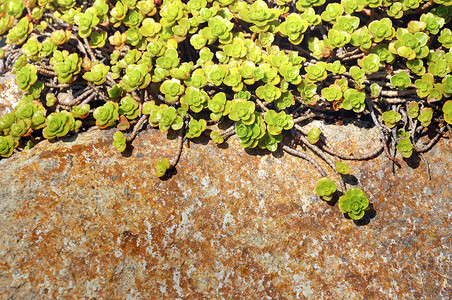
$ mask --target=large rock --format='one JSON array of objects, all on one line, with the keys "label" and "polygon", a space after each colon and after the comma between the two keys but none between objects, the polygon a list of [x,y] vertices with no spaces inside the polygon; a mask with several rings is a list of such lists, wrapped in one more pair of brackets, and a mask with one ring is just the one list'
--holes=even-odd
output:
[{"label": "large rock", "polygon": [[[272,155],[256,151],[244,151],[233,136],[223,148],[201,139],[185,147],[175,175],[163,181],[156,177],[152,166],[160,159],[174,157],[177,142],[156,130],[142,131],[133,143],[133,150],[123,156],[112,147],[113,130],[96,130],[60,141],[40,143],[33,149],[0,161],[0,224],[2,231],[0,242],[0,299],[90,299],[173,299],[443,299],[451,299],[451,168],[451,140],[443,139],[425,155],[430,164],[432,180],[428,180],[424,161],[405,163],[392,175],[391,163],[383,154],[370,161],[349,163],[359,186],[366,192],[375,210],[366,222],[357,224],[346,218],[337,208],[317,199],[314,191],[319,174],[309,163],[279,151]],[[328,126],[323,131],[343,152],[365,153],[378,144],[378,133],[375,129],[349,125],[340,127]]]}]

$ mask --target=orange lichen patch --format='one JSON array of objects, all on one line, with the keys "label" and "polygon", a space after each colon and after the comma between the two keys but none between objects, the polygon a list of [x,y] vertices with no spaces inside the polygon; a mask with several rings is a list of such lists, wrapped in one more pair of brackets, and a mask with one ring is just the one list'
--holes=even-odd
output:
[{"label": "orange lichen patch", "polygon": [[[443,140],[425,156],[429,159],[433,181],[428,181],[423,160],[413,170],[405,163],[395,176],[391,172],[391,163],[383,155],[366,162],[348,162],[359,186],[366,192],[376,211],[367,226],[358,226],[343,217],[338,208],[318,199],[314,192],[319,175],[308,163],[285,154],[274,156],[250,155],[241,148],[233,137],[228,142],[229,147],[221,149],[212,144],[191,143],[190,148],[185,147],[175,175],[165,180],[157,179],[153,169],[154,163],[165,157],[171,159],[176,151],[176,140],[169,140],[157,130],[141,132],[133,144],[134,150],[124,157],[111,146],[113,131],[94,131],[61,141],[40,143],[34,149],[20,153],[0,162],[3,169],[0,185],[8,187],[0,192],[2,206],[0,223],[5,233],[0,248],[0,271],[3,275],[0,282],[7,287],[0,297],[33,298],[93,298],[118,299],[128,295],[143,299],[176,298],[196,299],[217,297],[245,299],[255,298],[288,299],[351,299],[446,296],[448,291],[444,281],[450,266],[443,244],[448,236],[451,169],[450,141]],[[368,140],[355,139],[359,135],[347,132],[359,152],[374,145]],[[336,137],[339,142],[345,139],[344,135]]]}]

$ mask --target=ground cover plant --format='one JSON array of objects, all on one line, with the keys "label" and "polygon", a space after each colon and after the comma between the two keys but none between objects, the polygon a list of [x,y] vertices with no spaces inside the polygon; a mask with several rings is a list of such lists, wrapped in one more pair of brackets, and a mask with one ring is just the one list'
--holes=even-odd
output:
[{"label": "ground cover plant", "polygon": [[[163,178],[178,162],[184,141],[206,135],[219,145],[235,133],[244,148],[260,148],[270,152],[280,149],[311,162],[322,175],[315,192],[325,201],[338,201],[339,210],[353,220],[361,220],[371,206],[364,192],[356,188],[347,189],[344,180],[351,170],[343,160],[362,160],[371,158],[382,152],[397,165],[397,150],[404,159],[419,154],[428,163],[422,155],[442,136],[451,131],[452,109],[452,32],[449,27],[452,16],[452,0],[343,0],[339,1],[309,0],[244,1],[240,0],[120,0],[0,0],[0,34],[8,44],[0,50],[5,69],[15,73],[18,88],[25,93],[16,109],[0,118],[0,157],[9,157],[16,151],[30,148],[42,139],[55,139],[95,126],[101,128],[116,127],[113,144],[121,153],[146,125],[164,132],[173,131],[179,134],[179,152],[156,163],[155,173]],[[344,118],[370,120],[381,132],[381,142],[369,153],[357,156],[341,153],[331,147],[319,128],[305,129],[304,125],[315,119],[338,123]],[[308,149],[328,164],[335,177],[328,178],[327,173],[304,149]],[[426,144],[419,141],[424,137],[430,138]]]}]

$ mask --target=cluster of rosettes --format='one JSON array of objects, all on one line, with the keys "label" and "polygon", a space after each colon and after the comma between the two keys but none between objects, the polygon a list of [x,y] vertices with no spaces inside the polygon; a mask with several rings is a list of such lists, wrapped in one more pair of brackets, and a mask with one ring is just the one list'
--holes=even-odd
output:
[{"label": "cluster of rosettes", "polygon": [[[400,103],[397,108],[380,114],[380,121],[389,129],[406,129],[417,121],[426,128],[433,122],[451,124],[451,101],[444,100],[452,96],[452,31],[447,27],[452,17],[452,2],[448,0],[423,1],[419,0],[344,0],[328,3],[324,0],[277,0],[273,2],[233,0],[162,0],[111,0],[86,1],[87,8],[74,0],[0,0],[0,35],[6,35],[6,41],[22,53],[15,61],[13,70],[20,90],[26,92],[16,110],[0,119],[1,141],[1,156],[9,156],[22,138],[32,135],[47,138],[61,137],[80,128],[85,119],[101,128],[117,125],[118,130],[126,132],[144,116],[149,124],[162,130],[182,130],[187,138],[196,138],[208,130],[214,143],[223,143],[223,135],[207,124],[231,120],[242,146],[249,148],[256,147],[276,151],[282,140],[282,134],[294,126],[294,112],[306,108],[363,113],[369,100],[382,107],[391,103]],[[404,157],[411,156],[415,136],[404,135],[397,138],[398,148]],[[59,94],[75,85],[88,86],[81,95],[66,103]],[[115,137],[115,146],[122,152],[128,140],[119,132]],[[311,144],[317,143],[320,133],[314,131],[308,138]],[[402,122],[401,111],[407,111],[410,122]],[[410,95],[410,101],[393,100],[404,95]]]}]

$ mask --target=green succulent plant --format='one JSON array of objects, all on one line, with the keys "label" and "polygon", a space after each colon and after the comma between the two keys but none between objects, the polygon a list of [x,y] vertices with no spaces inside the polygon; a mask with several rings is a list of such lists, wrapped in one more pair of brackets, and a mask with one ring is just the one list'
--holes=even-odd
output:
[{"label": "green succulent plant", "polygon": [[305,68],[306,73],[305,78],[309,83],[314,83],[318,81],[322,81],[326,79],[327,75],[326,67],[326,63],[324,62],[319,62],[313,65],[310,65],[306,67]]},{"label": "green succulent plant", "polygon": [[452,95],[452,75],[447,75],[442,79],[442,83],[444,90],[444,95],[447,97],[451,97]]},{"label": "green succulent plant", "polygon": [[135,65],[137,64],[133,64],[126,67],[124,78],[123,76],[122,81],[122,87],[126,92],[131,92],[139,88],[142,89],[149,85],[151,80],[151,76],[149,72],[149,67],[144,64]]},{"label": "green succulent plant", "polygon": [[223,136],[216,131],[211,131],[210,136],[211,140],[216,144],[221,144],[225,141],[224,140]]},{"label": "green succulent plant", "polygon": [[340,86],[336,84],[333,84],[328,87],[322,89],[321,93],[323,98],[324,98],[328,101],[332,102],[333,101],[337,101],[341,99],[343,95],[342,91]]},{"label": "green succulent plant", "polygon": [[282,136],[281,134],[277,135],[273,135],[268,132],[266,132],[264,136],[259,140],[258,144],[259,148],[264,149],[266,149],[272,152],[275,152],[278,148],[279,143],[282,141]]},{"label": "green succulent plant", "polygon": [[207,78],[205,72],[201,69],[197,69],[193,71],[190,78],[187,78],[184,82],[188,87],[192,86],[199,89],[204,87],[207,83]]},{"label": "green succulent plant", "polygon": [[223,49],[224,49],[225,54],[231,57],[236,58],[240,58],[244,57],[247,53],[248,49],[245,47],[245,43],[243,39],[239,38],[233,38],[232,42],[228,44],[225,45]]},{"label": "green succulent plant", "polygon": [[393,128],[401,119],[401,114],[392,110],[390,110],[385,112],[382,115],[382,119],[387,127],[389,128]]},{"label": "green succulent plant", "polygon": [[3,131],[4,134],[8,134],[10,130],[10,128],[15,121],[15,112],[13,111],[14,112],[7,113],[1,118],[0,119],[0,131]]},{"label": "green succulent plant", "polygon": [[[159,129],[164,132],[169,130],[170,127],[174,130],[178,130],[182,128],[183,124],[183,119],[178,115],[177,110],[173,107],[169,106],[162,106],[157,112],[154,121],[154,123],[156,119],[158,122]],[[150,120],[152,116],[153,115],[150,115]]]},{"label": "green succulent plant", "polygon": [[298,87],[297,88],[302,98],[306,103],[311,105],[315,105],[319,98],[319,97],[316,92],[317,90],[317,85],[313,83],[308,83],[308,81],[304,80],[298,85]]},{"label": "green succulent plant", "polygon": [[14,150],[18,145],[18,141],[14,139],[9,135],[5,136],[0,136],[0,156],[3,157],[7,157],[11,156]]},{"label": "green succulent plant", "polygon": [[389,45],[387,44],[381,44],[383,43],[379,44],[376,47],[372,48],[371,53],[374,53],[378,55],[380,59],[381,62],[393,63],[395,59],[396,58],[394,54],[389,51]]},{"label": "green succulent plant", "polygon": [[32,60],[36,61],[40,59],[39,55],[41,50],[43,46],[37,39],[37,38],[32,36],[28,39],[26,43],[22,45],[22,52],[25,57],[31,60]]},{"label": "green succulent plant", "polygon": [[378,98],[380,95],[382,90],[382,86],[380,86],[380,85],[376,83],[372,83],[370,86],[371,96],[374,98]]},{"label": "green succulent plant", "polygon": [[277,99],[281,96],[281,90],[273,85],[273,84],[268,83],[263,86],[258,87],[256,90],[256,94],[259,98],[264,100],[268,102],[272,102]]},{"label": "green succulent plant", "polygon": [[280,15],[280,11],[275,8],[268,8],[267,3],[262,0],[257,0],[250,6],[245,6],[240,12],[240,16],[244,21],[255,24],[249,28],[254,32],[262,32],[268,30],[270,22],[275,21]]},{"label": "green succulent plant", "polygon": [[331,180],[326,177],[324,177],[319,180],[316,188],[316,192],[317,194],[322,200],[329,201],[333,198],[334,195],[337,190],[337,186],[335,182]]},{"label": "green succulent plant", "polygon": [[[128,27],[136,29],[136,28],[140,27],[141,24],[144,18],[143,14],[141,14],[138,10],[134,9],[135,10],[129,10],[125,17],[122,21],[122,23]],[[160,21],[163,22],[164,18]]]},{"label": "green succulent plant", "polygon": [[442,108],[443,114],[444,112],[444,117],[445,121],[449,124],[452,124],[452,100],[449,100],[445,102]]},{"label": "green succulent plant", "polygon": [[179,0],[176,0],[171,2],[167,2],[161,7],[160,12],[159,12],[162,18],[161,18],[160,22],[164,27],[168,27],[172,25],[177,21],[184,17],[184,6],[186,5]]},{"label": "green succulent plant", "polygon": [[350,74],[354,80],[354,83],[356,88],[361,90],[365,87],[364,84],[364,83],[366,79],[366,75],[364,70],[357,66],[352,66],[349,71],[350,71]]},{"label": "green succulent plant", "polygon": [[342,107],[347,110],[352,110],[358,113],[364,111],[365,105],[365,93],[357,90],[355,89],[348,89],[348,90],[344,92],[344,99],[342,103]]},{"label": "green succulent plant", "polygon": [[346,72],[346,70],[345,66],[342,65],[340,61],[339,62],[338,60],[333,63],[327,63],[326,67],[327,71],[328,71],[335,74],[342,74]]},{"label": "green succulent plant", "polygon": [[121,99],[119,108],[118,109],[118,114],[123,115],[128,118],[126,119],[132,120],[138,117],[140,112],[139,108],[139,104],[130,94],[125,97]]},{"label": "green succulent plant", "polygon": [[198,113],[206,107],[207,107],[208,103],[209,96],[208,95],[204,90],[201,90],[192,86],[190,87],[189,87],[185,90],[185,94],[181,97],[181,103],[183,104],[187,104],[192,111],[196,113]]},{"label": "green succulent plant", "polygon": [[407,158],[411,157],[413,148],[410,138],[401,138],[398,143],[396,147],[403,157]]},{"label": "green succulent plant", "polygon": [[397,87],[402,90],[406,88],[411,84],[411,80],[407,73],[403,71],[401,72],[400,72],[391,77],[390,81],[393,86]]},{"label": "green succulent plant", "polygon": [[406,29],[400,27],[397,31],[396,36],[397,40],[393,41],[389,44],[389,50],[393,53],[410,60],[417,58],[425,58],[428,54],[428,48],[427,43],[429,38],[428,35],[423,32],[411,33]]},{"label": "green succulent plant", "polygon": [[158,161],[155,165],[155,172],[158,177],[163,177],[166,173],[167,171],[170,167],[169,161],[165,158],[160,161]]},{"label": "green succulent plant", "polygon": [[322,20],[326,21],[327,22],[335,22],[337,18],[343,14],[344,13],[344,9],[342,5],[338,3],[329,3],[324,10],[321,15]]},{"label": "green succulent plant", "polygon": [[184,93],[185,89],[180,80],[172,78],[172,79],[164,81],[160,87],[160,92],[164,94],[165,95],[165,99],[169,102],[174,102],[178,100],[180,96]]},{"label": "green succulent plant", "polygon": [[407,104],[408,111],[408,115],[412,118],[417,118],[419,114],[419,104],[417,102],[413,101],[412,101]]},{"label": "green succulent plant", "polygon": [[337,21],[333,28],[339,31],[343,31],[349,33],[347,34],[352,34],[359,26],[360,20],[358,17],[354,16],[347,15],[345,16],[341,16],[337,18]]},{"label": "green succulent plant", "polygon": [[326,1],[327,0],[298,0],[296,3],[296,8],[301,11],[303,11],[310,8],[314,6],[319,6],[323,5]]},{"label": "green succulent plant", "polygon": [[444,59],[438,59],[438,60],[431,62],[429,66],[428,67],[428,72],[435,76],[441,77],[445,77],[447,74],[451,72],[451,66],[449,66],[449,63]]},{"label": "green succulent plant", "polygon": [[[227,101],[225,93],[221,92],[219,93],[218,93],[208,101],[208,107],[211,112],[210,116],[212,120],[218,120],[222,117],[228,115],[231,109],[231,102]],[[242,108],[248,109],[248,111],[251,111],[251,106],[248,104],[241,104]],[[233,116],[239,118],[239,112],[235,112],[236,116]],[[242,115],[246,116],[246,112]],[[237,103],[236,105],[236,110],[237,108]]]},{"label": "green succulent plant", "polygon": [[387,12],[388,16],[393,17],[396,19],[400,19],[403,15],[403,6],[401,2],[394,2],[389,8]]},{"label": "green succulent plant", "polygon": [[80,106],[77,105],[72,107],[72,115],[76,118],[82,119],[86,118],[89,114],[90,106],[89,104],[85,104]]},{"label": "green succulent plant", "polygon": [[327,47],[324,41],[325,40],[320,40],[316,37],[311,37],[308,41],[308,47],[312,54],[316,59],[322,59],[322,58],[330,56],[331,52],[331,49]]},{"label": "green succulent plant", "polygon": [[366,211],[370,209],[369,202],[366,195],[362,190],[356,188],[352,188],[347,190],[345,194],[339,198],[338,203],[339,208],[342,213],[346,213],[353,220],[357,220],[362,219]]},{"label": "green succulent plant", "polygon": [[402,2],[402,6],[404,11],[411,9],[415,9],[419,7],[421,0],[403,0]]},{"label": "green succulent plant", "polygon": [[290,91],[286,91],[281,94],[281,97],[276,100],[276,107],[281,110],[283,110],[295,104],[295,99],[293,95]]},{"label": "green succulent plant", "polygon": [[220,86],[227,75],[228,75],[229,69],[227,65],[214,65],[208,68],[207,77],[208,82],[212,83],[216,86]]},{"label": "green succulent plant", "polygon": [[[27,39],[29,34],[31,33],[33,29],[33,25],[27,17],[22,17],[19,21],[15,26],[10,29],[8,33],[6,39],[7,37],[6,43],[19,45],[21,44]],[[14,21],[14,19],[11,20]]]},{"label": "green succulent plant", "polygon": [[279,32],[284,36],[288,38],[291,43],[296,45],[300,44],[304,37],[303,33],[307,30],[308,26],[309,25],[307,21],[303,19],[300,15],[295,13],[292,13],[287,16],[285,20],[279,27]]},{"label": "green succulent plant", "polygon": [[15,115],[16,119],[32,119],[34,114],[39,110],[45,110],[41,104],[36,102],[30,102],[26,103],[20,103],[16,109],[15,111]]},{"label": "green succulent plant", "polygon": [[426,24],[426,29],[432,34],[437,34],[442,27],[444,26],[445,22],[444,18],[441,17],[430,12],[429,13],[421,15],[420,20],[421,22],[425,22]]},{"label": "green succulent plant", "polygon": [[126,139],[124,135],[121,131],[117,131],[113,136],[113,144],[118,151],[121,152],[125,151],[127,145],[126,144]]},{"label": "green succulent plant", "polygon": [[99,32],[93,31],[90,37],[90,41],[89,43],[90,47],[94,49],[96,48],[100,48],[104,47],[108,36],[108,32],[104,31]]},{"label": "green succulent plant", "polygon": [[379,56],[376,54],[371,53],[363,58],[362,59],[358,59],[358,65],[368,74],[376,72],[380,69],[382,65],[381,65]]},{"label": "green succulent plant", "polygon": [[177,50],[173,48],[168,48],[165,52],[163,56],[157,58],[156,63],[157,67],[167,70],[169,70],[175,68],[179,65],[180,61],[179,56]]},{"label": "green succulent plant", "polygon": [[186,134],[187,138],[195,138],[200,136],[202,132],[206,129],[207,124],[205,120],[203,119],[198,120],[200,121],[193,119],[191,119],[189,123],[188,130]]},{"label": "green succulent plant", "polygon": [[344,175],[348,175],[350,172],[351,171],[349,166],[346,164],[338,160],[338,161],[335,162],[336,171],[341,174]]},{"label": "green succulent plant", "polygon": [[32,85],[37,81],[37,70],[35,66],[30,64],[27,64],[19,70],[16,77],[16,81],[20,91],[25,91],[29,90]]},{"label": "green succulent plant", "polygon": [[384,19],[372,21],[369,25],[369,29],[373,37],[374,41],[374,42],[378,43],[384,40],[385,39],[389,40],[393,38],[395,35],[395,30],[392,25],[392,21],[388,18],[382,18]]},{"label": "green succulent plant", "polygon": [[50,60],[50,64],[52,65],[55,72],[58,76],[58,81],[61,83],[69,83],[74,81],[75,77],[81,70],[81,66],[82,60],[77,53],[70,53],[65,50],[61,51],[57,50],[53,53],[53,57]]},{"label": "green succulent plant", "polygon": [[426,69],[422,60],[420,59],[413,59],[415,60],[410,60],[406,62],[407,67],[414,73],[419,76],[424,75],[426,71]]},{"label": "green succulent plant", "polygon": [[452,48],[452,31],[448,28],[444,28],[441,32],[438,38],[438,40],[444,47],[448,48]]},{"label": "green succulent plant", "polygon": [[309,143],[314,144],[315,144],[319,141],[321,133],[321,130],[317,127],[313,127],[309,132],[307,136]]},{"label": "green succulent plant", "polygon": [[255,116],[254,112],[255,110],[255,105],[253,102],[243,99],[233,99],[231,103],[231,108],[229,114],[229,118],[234,121],[241,121],[243,124],[248,125],[254,123],[256,114]]},{"label": "green succulent plant", "polygon": [[231,31],[234,25],[228,20],[220,16],[215,16],[208,21],[208,27],[204,28],[200,32],[201,37],[208,41],[214,42],[217,38],[221,44],[227,44],[231,42],[233,37]]},{"label": "green succulent plant", "polygon": [[267,130],[270,134],[274,135],[278,135],[279,134],[284,130],[288,130],[292,128],[294,124],[293,118],[285,113],[286,112],[282,111],[278,113],[273,110],[270,110],[265,113],[264,119],[267,126]]},{"label": "green succulent plant", "polygon": [[334,29],[334,28],[329,31],[328,32],[328,38],[324,40],[325,45],[329,48],[333,49],[335,48],[339,48],[345,46],[351,40],[351,36],[348,32],[340,30]]},{"label": "green succulent plant", "polygon": [[96,8],[92,7],[87,9],[84,13],[77,13],[74,17],[74,22],[78,25],[79,29],[78,33],[80,37],[85,38],[89,37],[94,27],[99,24],[100,21],[98,17],[97,18],[97,13]]},{"label": "green succulent plant", "polygon": [[287,82],[292,84],[295,85],[299,84],[301,82],[302,78],[300,74],[300,67],[298,66],[293,66],[290,64],[285,64],[280,67],[279,71],[280,73]]},{"label": "green succulent plant", "polygon": [[31,132],[32,131],[31,126],[31,120],[29,119],[18,119],[20,120],[16,120],[16,122],[11,125],[9,133],[12,137],[13,138],[18,140],[19,139],[24,136],[28,136]]},{"label": "green succulent plant", "polygon": [[235,122],[235,131],[239,139],[240,145],[245,148],[253,148],[257,146],[260,140],[266,133],[264,121],[263,120],[259,113],[255,112],[254,111],[252,119],[255,120],[250,124],[244,124],[242,120]]},{"label": "green succulent plant", "polygon": [[66,111],[62,111],[58,113],[52,113],[46,118],[45,125],[46,125],[43,130],[43,136],[47,139],[52,139],[58,137],[62,137],[68,134],[69,131],[74,129],[75,120],[72,114]]},{"label": "green succulent plant", "polygon": [[82,77],[86,80],[95,83],[96,85],[100,85],[104,83],[106,79],[106,77],[110,69],[110,67],[102,64],[98,64],[91,67],[90,71],[85,73]]},{"label": "green succulent plant", "polygon": [[101,129],[103,129],[108,127],[114,125],[117,120],[119,116],[118,109],[118,103],[110,101],[108,101],[103,105],[99,107],[94,110],[93,115],[96,120],[96,125]]},{"label": "green succulent plant", "polygon": [[237,67],[233,67],[229,69],[229,71],[228,75],[224,78],[223,83],[226,85],[231,87],[234,92],[238,92],[242,90],[243,88],[242,76],[241,75],[238,68]]},{"label": "green succulent plant", "polygon": [[429,107],[426,107],[422,109],[419,114],[418,119],[420,122],[422,126],[426,127],[430,125],[433,115],[433,109]]}]

